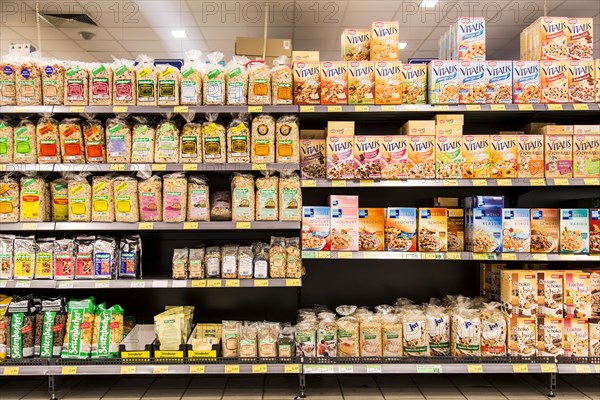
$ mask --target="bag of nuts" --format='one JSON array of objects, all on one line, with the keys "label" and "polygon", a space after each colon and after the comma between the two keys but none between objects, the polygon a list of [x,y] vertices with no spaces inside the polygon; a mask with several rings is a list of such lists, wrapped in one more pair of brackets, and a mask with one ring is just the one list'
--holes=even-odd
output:
[{"label": "bag of nuts", "polygon": [[292,238],[285,238],[286,248],[286,278],[301,278],[304,273],[302,262],[300,247],[300,240],[297,236]]},{"label": "bag of nuts", "polygon": [[89,92],[88,87],[89,83],[88,76],[88,72],[84,63],[75,63],[65,70],[64,83],[65,87],[64,92],[64,105],[88,105],[88,98]]},{"label": "bag of nuts", "polygon": [[103,105],[112,105],[113,76],[113,72],[111,66],[107,64],[99,63],[100,64],[95,63],[90,65],[88,76],[89,76],[89,94],[88,96],[90,105],[98,106]]},{"label": "bag of nuts", "polygon": [[185,61],[182,68],[181,79],[181,105],[202,105],[202,95],[203,75],[202,73],[203,65],[200,61],[200,59],[202,52],[198,50],[190,50],[185,53]]},{"label": "bag of nuts", "polygon": [[42,75],[43,95],[43,105],[59,105],[63,104],[64,98],[64,79],[65,69],[61,62],[57,60],[51,60],[40,65]]}]

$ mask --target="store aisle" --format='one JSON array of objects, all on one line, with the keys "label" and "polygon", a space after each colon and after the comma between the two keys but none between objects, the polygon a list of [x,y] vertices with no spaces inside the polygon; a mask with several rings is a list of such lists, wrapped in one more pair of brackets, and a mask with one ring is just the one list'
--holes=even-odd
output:
[{"label": "store aisle", "polygon": [[[545,383],[527,375],[468,375],[385,375],[381,376],[359,375],[308,376],[308,399],[313,400],[477,400],[531,400],[546,399],[547,389]],[[269,375],[265,376],[214,376],[192,377],[185,376],[153,377],[74,377],[62,381],[57,395],[60,400],[212,400],[291,400],[297,393],[297,376],[286,376]],[[559,381],[559,390],[556,400],[600,400],[600,376],[560,376]],[[37,378],[21,379],[14,380],[0,379],[0,400],[48,400],[46,380]]]}]

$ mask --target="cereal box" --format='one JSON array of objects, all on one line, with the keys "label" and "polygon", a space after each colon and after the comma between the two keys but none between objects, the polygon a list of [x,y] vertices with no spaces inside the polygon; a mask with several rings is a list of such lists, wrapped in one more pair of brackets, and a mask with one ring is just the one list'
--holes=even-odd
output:
[{"label": "cereal box", "polygon": [[407,164],[408,166],[408,158],[407,139],[405,136],[395,135],[383,136],[381,145],[383,150],[382,160],[383,160],[381,175],[382,173],[382,179],[390,180],[407,179],[408,173]]},{"label": "cereal box", "polygon": [[341,59],[347,61],[362,61],[369,60],[370,56],[371,37],[370,39],[371,31],[368,29],[361,29],[349,28],[344,30],[341,36],[341,46],[342,52]]},{"label": "cereal box", "polygon": [[462,136],[463,130],[463,126],[461,125],[436,125],[435,130],[435,134],[437,137],[444,136]]},{"label": "cereal box", "polygon": [[596,102],[600,102],[600,59],[596,59],[594,62],[595,66],[595,76],[596,96]]},{"label": "cereal box", "polygon": [[589,357],[600,357],[600,318],[593,318],[589,320]]},{"label": "cereal box", "polygon": [[517,135],[518,149],[518,170],[517,174],[518,178],[544,178],[544,141],[542,136],[526,135]]},{"label": "cereal box", "polygon": [[292,54],[292,60],[294,63],[299,62],[320,62],[320,52],[318,51],[293,51]]},{"label": "cereal box", "polygon": [[567,39],[568,27],[567,18],[563,17],[546,17],[541,17],[535,22],[534,37],[534,48],[533,55],[540,60],[564,60],[568,59],[567,44]]},{"label": "cereal box", "polygon": [[466,210],[467,216],[471,216],[466,219],[471,226],[467,226],[466,230],[467,234],[467,251],[470,251],[479,253],[502,252],[502,208],[475,208]]},{"label": "cereal box", "polygon": [[375,72],[374,63],[370,61],[353,61],[348,63],[348,104],[374,104],[375,80]]},{"label": "cereal box", "polygon": [[580,103],[591,102],[595,102],[594,70],[594,61],[590,60],[591,61],[568,61],[568,89],[571,102]]},{"label": "cereal box", "polygon": [[486,104],[486,83],[487,79],[486,74],[485,62],[481,61],[460,61],[459,66],[459,104]]},{"label": "cereal box", "polygon": [[328,134],[326,141],[327,165],[327,179],[354,179],[354,158],[353,154],[354,140],[354,136],[341,136]]},{"label": "cereal box", "polygon": [[377,21],[373,21],[371,29],[371,61],[396,61],[400,60],[399,51],[399,23],[396,21],[389,22]]},{"label": "cereal box", "polygon": [[301,175],[302,179],[322,179],[326,178],[326,149],[325,139],[300,139],[300,159]]},{"label": "cereal box", "polygon": [[[590,242],[590,253],[595,254],[600,253],[600,209],[589,209],[590,219],[589,224]],[[600,279],[597,286],[598,292],[596,295],[598,298],[598,307],[600,307]]]},{"label": "cereal box", "polygon": [[328,197],[331,210],[331,250],[357,251],[359,242],[358,231],[358,196],[346,196],[332,195]]},{"label": "cereal box", "polygon": [[592,295],[592,317],[600,317],[600,269],[590,270],[591,293]]},{"label": "cereal box", "polygon": [[436,141],[436,178],[441,179],[458,179],[462,178],[462,136],[437,136]]},{"label": "cereal box", "polygon": [[544,135],[545,149],[544,153],[545,165],[545,175],[547,178],[564,177],[568,178],[572,177],[573,163],[573,135]]},{"label": "cereal box", "polygon": [[448,208],[447,211],[447,229],[448,233],[447,238],[447,245],[448,251],[464,251],[464,242],[465,238],[464,223],[464,210],[461,208],[452,209]]},{"label": "cereal box", "polygon": [[563,318],[551,317],[542,317],[537,319],[537,356],[542,357],[555,357],[564,355],[563,338],[564,325]]},{"label": "cereal box", "polygon": [[459,18],[456,25],[456,39],[458,46],[458,60],[485,60],[486,56],[486,36],[485,19],[481,17],[475,18]]},{"label": "cereal box", "polygon": [[402,134],[412,136],[432,136],[436,134],[436,125],[434,121],[428,120],[408,120],[402,127]]},{"label": "cereal box", "polygon": [[407,141],[408,149],[408,179],[435,179],[435,136],[409,136]]},{"label": "cereal box", "polygon": [[502,211],[502,252],[521,252],[530,253],[530,210],[526,208],[504,208]]},{"label": "cereal box", "polygon": [[403,92],[403,64],[399,61],[380,61],[375,63],[375,104],[402,104]]},{"label": "cereal box", "polygon": [[600,125],[574,125],[573,129],[573,133],[577,135],[600,135]]},{"label": "cereal box", "polygon": [[573,177],[578,178],[600,178],[600,135],[573,135]]},{"label": "cereal box", "polygon": [[390,207],[386,209],[385,232],[385,250],[390,251],[401,251],[406,252],[411,251],[416,251],[417,237],[417,208],[398,208]]},{"label": "cereal box", "polygon": [[535,271],[514,270],[505,270],[501,272],[501,302],[504,309],[508,315],[522,317],[536,317],[538,305],[537,276]]},{"label": "cereal box", "polygon": [[437,114],[434,118],[437,126],[452,125],[450,126],[464,126],[464,114]]},{"label": "cereal box", "polygon": [[382,175],[383,157],[384,150],[382,146],[383,140],[383,136],[355,136],[354,141],[354,157],[355,179],[381,179]]},{"label": "cereal box", "polygon": [[518,154],[517,135],[492,135],[490,138],[490,157],[491,161],[490,172],[490,178],[514,178],[517,176]]},{"label": "cereal box", "polygon": [[572,125],[557,125],[554,124],[550,125],[546,125],[540,128],[540,134],[547,135],[551,134],[556,135],[572,135],[574,132],[574,126]]},{"label": "cereal box", "polygon": [[423,64],[402,64],[402,104],[427,104],[427,66]]},{"label": "cereal box", "polygon": [[574,60],[593,60],[593,18],[569,18],[567,22],[567,42],[568,58]]},{"label": "cereal box", "polygon": [[489,168],[491,164],[489,143],[490,139],[490,135],[465,135],[462,139],[462,156],[463,160],[462,169],[462,177],[466,179],[477,178],[489,178]]},{"label": "cereal box", "polygon": [[440,60],[433,60],[428,65],[428,98],[430,104],[459,104],[459,98],[458,61]]},{"label": "cereal box", "polygon": [[576,318],[590,318],[592,313],[591,273],[577,270],[563,272],[564,284],[564,311],[565,317]]},{"label": "cereal box", "polygon": [[541,98],[541,103],[565,103],[569,102],[569,93],[568,89],[569,85],[568,74],[568,63],[565,61],[542,61],[540,64],[540,76]]},{"label": "cereal box", "polygon": [[499,301],[501,300],[500,294],[501,292],[501,272],[507,268],[506,264],[495,264],[483,263],[480,264],[481,294],[490,300]]},{"label": "cereal box", "polygon": [[331,221],[330,212],[330,207],[313,207],[303,206],[302,233],[302,250],[312,250],[317,251],[330,249],[330,225]]},{"label": "cereal box", "polygon": [[513,81],[512,71],[513,69],[513,61],[486,61],[485,64],[486,71],[485,75],[486,79],[486,103],[491,104],[508,104],[512,103],[513,95],[512,89]]},{"label": "cereal box", "polygon": [[513,61],[513,103],[530,104],[540,103],[540,63],[537,61]]},{"label": "cereal box", "polygon": [[385,212],[385,208],[360,208],[358,216],[359,220],[359,251],[377,251],[384,250]]},{"label": "cereal box", "polygon": [[560,209],[560,237],[559,244],[561,253],[588,253],[589,249],[589,209]]},{"label": "cereal box", "polygon": [[538,306],[537,315],[540,317],[556,318],[563,317],[564,309],[564,293],[563,282],[564,276],[563,272],[546,270],[537,272],[538,292]]},{"label": "cereal box", "polygon": [[535,208],[530,211],[531,218],[530,222],[531,230],[531,253],[544,253],[559,252],[559,235],[560,229],[559,210],[557,209],[543,208]]},{"label": "cereal box", "polygon": [[535,318],[527,317],[512,317],[509,322],[509,327],[510,333],[508,336],[508,350],[509,356],[527,357],[535,356],[537,349],[537,326]]},{"label": "cereal box", "polygon": [[504,196],[469,196],[462,199],[465,208],[504,208]]},{"label": "cereal box", "polygon": [[584,318],[564,318],[564,357],[589,357],[589,327],[588,320]]},{"label": "cereal box", "polygon": [[320,104],[320,81],[321,77],[320,70],[320,62],[295,62],[293,66],[294,78],[294,104]]},{"label": "cereal box", "polygon": [[327,135],[342,136],[353,136],[355,132],[355,125],[354,121],[328,121],[327,128]]},{"label": "cereal box", "polygon": [[348,79],[347,64],[345,61],[337,62],[327,61],[321,63],[320,69],[321,71],[321,104],[347,104],[348,100]]},{"label": "cereal box", "polygon": [[419,216],[418,227],[419,231],[418,238],[418,250],[422,252],[428,252],[447,251],[447,210],[444,208],[419,208]]}]

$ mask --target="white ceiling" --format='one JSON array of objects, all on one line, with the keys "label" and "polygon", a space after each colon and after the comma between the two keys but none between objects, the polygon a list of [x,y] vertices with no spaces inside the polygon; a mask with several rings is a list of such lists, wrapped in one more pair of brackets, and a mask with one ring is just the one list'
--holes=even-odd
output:
[{"label": "white ceiling", "polygon": [[[41,20],[41,47],[38,42],[35,13],[35,0],[0,0],[0,54],[7,54],[10,43],[32,43],[43,50],[43,56],[86,61],[111,61],[111,56],[132,58],[143,52],[158,58],[182,58],[185,51],[194,48],[207,52],[218,50],[223,52],[227,59],[233,56],[235,36],[262,36],[264,19],[264,1],[214,0],[113,0],[107,1],[39,0],[41,12],[51,13],[87,13],[99,26],[79,26],[67,23],[58,29]],[[458,16],[484,16],[487,20],[487,37],[488,59],[518,59],[519,32],[536,18],[543,15],[545,2],[548,15],[574,17],[594,17],[595,57],[600,57],[600,0],[555,0],[539,1],[485,0],[469,1],[440,0],[435,9],[423,9],[419,7],[421,0],[326,0],[278,0],[269,2],[273,7],[269,15],[269,38],[292,38],[295,50],[320,50],[322,60],[340,58],[340,35],[345,27],[369,27],[372,20],[396,20],[400,22],[400,39],[409,45],[400,55],[405,62],[409,57],[437,57],[438,38]],[[182,40],[174,39],[171,34],[172,29],[184,29],[189,37]],[[93,40],[85,41],[78,35],[81,30],[95,33]]]}]

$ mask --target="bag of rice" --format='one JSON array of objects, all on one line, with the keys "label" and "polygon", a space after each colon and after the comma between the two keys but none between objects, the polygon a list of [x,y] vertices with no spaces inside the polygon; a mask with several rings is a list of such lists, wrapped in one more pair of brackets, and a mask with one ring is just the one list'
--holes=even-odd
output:
[{"label": "bag of rice", "polygon": [[64,105],[87,105],[89,92],[88,85],[89,85],[88,72],[84,63],[72,63],[69,68],[66,69],[64,77],[64,83],[65,87],[64,92]]},{"label": "bag of rice", "polygon": [[113,76],[113,72],[110,65],[101,63],[95,63],[90,65],[88,76],[89,76],[89,104],[94,106],[107,105],[112,105]]},{"label": "bag of rice", "polygon": [[176,68],[168,64],[165,64],[158,67],[158,105],[165,106],[172,106],[179,105],[180,71]]},{"label": "bag of rice", "polygon": [[187,181],[184,173],[175,173],[171,174],[168,174],[163,177],[163,222],[181,222],[185,221],[187,210]]},{"label": "bag of rice", "polygon": [[152,175],[152,176],[139,182],[138,187],[139,198],[140,216],[140,221],[154,222],[162,220],[162,179],[157,175]]},{"label": "bag of rice", "polygon": [[86,119],[83,124],[83,131],[85,146],[85,156],[88,163],[103,163],[106,161],[105,142],[105,132],[103,124],[100,120],[94,119],[94,115],[86,114],[84,116]]},{"label": "bag of rice", "polygon": [[136,72],[133,61],[125,59],[121,59],[119,60],[115,60],[112,66],[113,74],[113,86],[112,90],[113,96],[113,105],[136,105],[137,95]]},{"label": "bag of rice", "polygon": [[92,221],[97,222],[114,222],[115,218],[114,214],[115,210],[114,203],[114,187],[113,178],[109,176],[94,176],[92,180]]},{"label": "bag of rice", "polygon": [[203,93],[204,105],[225,105],[225,79],[224,68],[219,64],[224,56],[222,52],[214,52],[207,55],[209,63],[203,66]]},{"label": "bag of rice", "polygon": [[205,163],[226,163],[226,134],[224,126],[217,123],[218,115],[217,113],[206,113],[207,122],[204,122],[202,126],[203,148],[204,153],[203,156]]},{"label": "bag of rice", "polygon": [[75,118],[68,118],[62,120],[59,125],[60,140],[61,146],[61,152],[64,163],[85,163],[84,150],[84,141],[81,127],[79,119]]},{"label": "bag of rice", "polygon": [[154,151],[156,131],[153,125],[149,124],[147,118],[143,117],[134,117],[135,123],[133,127],[132,141],[131,162],[134,163],[152,163],[154,159]]},{"label": "bag of rice", "polygon": [[232,60],[225,66],[227,87],[227,105],[242,105],[247,104],[248,72],[245,65],[249,60],[244,56],[233,56]]},{"label": "bag of rice", "polygon": [[42,75],[43,95],[43,105],[59,105],[63,104],[64,98],[64,77],[65,69],[60,60],[51,60],[41,64],[40,67]]},{"label": "bag of rice", "polygon": [[106,121],[106,131],[107,153],[106,151],[107,162],[112,163],[131,163],[131,143],[132,137],[129,123],[125,119],[125,115],[119,115],[115,118],[111,118]]},{"label": "bag of rice", "polygon": [[0,120],[0,164],[5,163],[12,163],[14,158],[14,128],[8,121]]},{"label": "bag of rice", "polygon": [[183,163],[201,163],[203,158],[202,145],[202,124],[193,122],[195,114],[194,112],[181,114],[187,123],[183,127],[181,136],[180,147],[181,151],[180,160]]},{"label": "bag of rice", "polygon": [[51,163],[61,163],[60,145],[59,126],[58,121],[48,116],[44,116],[38,120],[36,127],[36,132],[38,157],[38,161],[40,164]]},{"label": "bag of rice", "polygon": [[115,218],[116,222],[139,222],[138,190],[138,182],[136,178],[125,176],[119,176],[114,179],[114,184]]},{"label": "bag of rice", "polygon": [[34,164],[37,163],[37,151],[36,128],[34,124],[28,119],[22,119],[16,127],[14,131],[15,132],[14,143],[14,163]]},{"label": "bag of rice", "polygon": [[198,50],[190,50],[185,53],[185,61],[182,68],[181,79],[181,105],[202,105],[202,94],[203,76],[202,71],[203,65],[200,61],[200,59],[202,52]]},{"label": "bag of rice", "polygon": [[81,174],[75,174],[68,177],[68,192],[69,214],[68,219],[72,222],[91,222],[92,206],[92,189],[87,179],[88,173],[83,173]]},{"label": "bag of rice", "polygon": [[179,163],[179,131],[175,123],[171,121],[171,114],[167,112],[167,119],[161,121],[158,125],[156,129],[155,151],[154,162],[159,163]]}]

